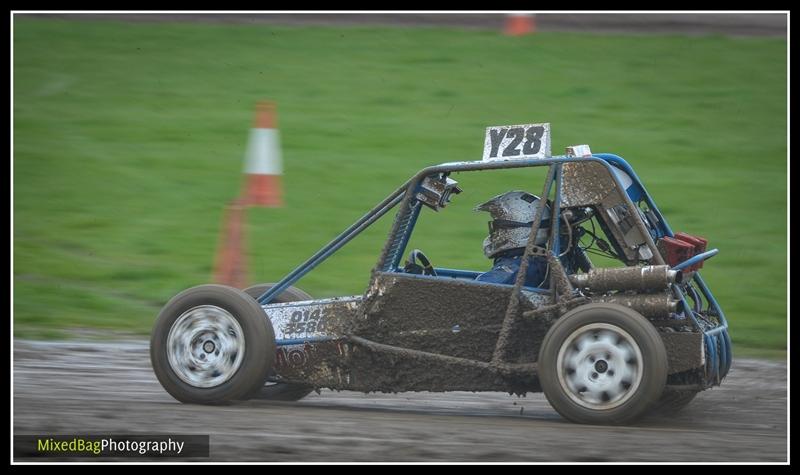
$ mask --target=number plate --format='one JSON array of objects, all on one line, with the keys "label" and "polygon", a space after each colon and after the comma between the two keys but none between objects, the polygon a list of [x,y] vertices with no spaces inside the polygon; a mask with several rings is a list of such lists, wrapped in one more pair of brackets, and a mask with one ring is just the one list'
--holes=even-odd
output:
[{"label": "number plate", "polygon": [[483,155],[483,160],[487,161],[518,159],[538,159],[551,157],[550,123],[502,126],[487,127]]}]

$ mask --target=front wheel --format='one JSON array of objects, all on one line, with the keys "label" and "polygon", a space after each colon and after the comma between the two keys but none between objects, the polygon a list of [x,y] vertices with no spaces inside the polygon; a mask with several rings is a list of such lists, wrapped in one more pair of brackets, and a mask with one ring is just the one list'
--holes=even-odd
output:
[{"label": "front wheel", "polygon": [[241,290],[221,285],[202,285],[185,290],[171,299],[159,313],[151,338],[150,352],[152,366],[159,381],[168,393],[181,402],[205,404],[220,404],[247,399],[262,387],[274,364],[276,349],[273,329],[269,320],[255,300]]},{"label": "front wheel", "polygon": [[538,360],[539,376],[543,390],[549,402],[563,417],[574,422],[590,424],[621,424],[633,421],[648,411],[660,397],[665,387],[668,370],[668,362],[665,348],[657,331],[647,319],[631,309],[616,304],[590,303],[572,310],[555,322],[544,338]]}]

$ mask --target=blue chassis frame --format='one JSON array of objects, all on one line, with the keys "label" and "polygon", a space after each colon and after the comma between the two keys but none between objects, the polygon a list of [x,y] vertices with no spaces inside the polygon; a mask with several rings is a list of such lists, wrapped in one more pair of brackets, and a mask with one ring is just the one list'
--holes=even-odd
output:
[{"label": "blue chassis frame", "polygon": [[[637,192],[657,218],[656,229],[657,237],[675,236],[671,228],[633,169],[622,157],[608,153],[598,153],[588,157],[574,157],[560,156],[544,159],[526,159],[518,160],[445,163],[422,169],[358,220],[297,267],[256,300],[262,305],[267,305],[276,297],[400,203],[403,204],[395,219],[386,245],[375,268],[381,271],[396,271],[414,227],[422,205],[415,197],[423,179],[429,176],[444,173],[550,166],[555,168],[556,194],[553,221],[559,223],[561,179],[561,165],[565,163],[590,161],[598,163],[607,168],[619,189],[625,190],[612,168],[612,164],[629,175]],[[732,343],[728,333],[728,323],[721,308],[699,273],[695,271],[693,280],[719,319],[720,324],[710,329],[700,324],[686,297],[676,285],[672,288],[695,328],[704,334],[706,353],[706,379],[711,385],[719,384],[728,372],[732,362]],[[438,274],[445,277],[465,278],[474,277],[475,272],[455,269],[436,268]],[[680,264],[675,268],[684,268],[714,256],[718,251],[714,249]],[[277,342],[279,347],[317,341],[324,341],[329,338],[285,340]],[[551,252],[558,256],[560,249],[558,233],[554,234]],[[628,206],[636,207],[628,193],[624,193]],[[547,189],[547,195],[552,187],[552,181]],[[654,255],[658,256],[657,250],[653,249]]]}]

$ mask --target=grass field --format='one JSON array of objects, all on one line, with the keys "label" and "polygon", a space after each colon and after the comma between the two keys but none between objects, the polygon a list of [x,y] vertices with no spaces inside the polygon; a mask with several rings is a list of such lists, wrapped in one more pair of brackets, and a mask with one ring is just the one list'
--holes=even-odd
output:
[{"label": "grass field", "polygon": [[[287,206],[280,209],[252,209],[247,216],[252,281],[276,281],[423,166],[439,162],[480,159],[485,126],[550,121],[555,154],[570,144],[589,143],[595,152],[614,152],[631,161],[674,228],[707,237],[722,253],[707,263],[704,274],[730,319],[734,343],[744,352],[779,353],[786,348],[787,168],[786,43],[784,39],[662,36],[611,36],[545,33],[521,38],[504,37],[496,32],[441,29],[316,28],[196,24],[144,24],[16,18],[14,22],[14,334],[47,338],[74,326],[148,333],[159,307],[177,291],[209,280],[224,204],[238,194],[242,159],[255,101],[268,97],[278,102]],[[480,251],[488,217],[469,211],[473,205],[509,188],[531,189],[529,178],[506,172],[457,176],[467,190],[442,214],[425,213],[415,242],[440,266],[485,269],[490,265]],[[317,297],[362,293],[390,224],[385,218],[298,284]]]}]

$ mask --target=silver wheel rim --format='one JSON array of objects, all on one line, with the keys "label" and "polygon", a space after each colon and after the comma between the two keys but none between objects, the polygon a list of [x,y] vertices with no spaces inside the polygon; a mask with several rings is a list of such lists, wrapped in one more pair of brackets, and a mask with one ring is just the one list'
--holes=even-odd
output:
[{"label": "silver wheel rim", "polygon": [[243,332],[239,323],[228,311],[216,306],[204,305],[189,309],[174,322],[167,337],[168,360],[171,368],[182,381],[194,387],[207,388],[218,386],[229,380],[241,366],[245,349],[245,341]]},{"label": "silver wheel rim", "polygon": [[634,395],[640,386],[643,374],[643,362],[641,350],[631,335],[618,326],[605,323],[595,323],[581,327],[573,332],[563,343],[558,354],[556,364],[560,386],[573,402],[583,407],[594,410],[608,410],[622,405]]}]

